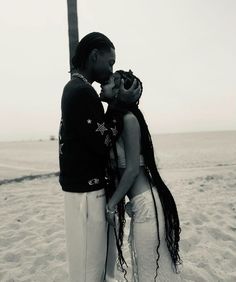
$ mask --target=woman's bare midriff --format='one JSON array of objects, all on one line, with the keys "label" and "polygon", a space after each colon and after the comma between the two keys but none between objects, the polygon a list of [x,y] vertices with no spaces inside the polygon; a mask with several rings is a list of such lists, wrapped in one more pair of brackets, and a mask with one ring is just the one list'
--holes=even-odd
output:
[{"label": "woman's bare midriff", "polygon": [[[127,194],[128,198],[130,199],[137,195],[142,193],[150,189],[150,184],[145,171],[144,167],[140,166],[139,174],[138,175],[135,180],[134,184],[132,186],[129,190]],[[122,175],[125,169],[121,168],[119,169],[121,174]]]}]

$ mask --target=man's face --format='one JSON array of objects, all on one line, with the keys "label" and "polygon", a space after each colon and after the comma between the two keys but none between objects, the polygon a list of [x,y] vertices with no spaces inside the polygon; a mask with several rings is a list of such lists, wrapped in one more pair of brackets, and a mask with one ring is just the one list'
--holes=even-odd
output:
[{"label": "man's face", "polygon": [[99,83],[102,84],[109,80],[110,77],[113,73],[113,66],[115,62],[116,57],[115,56],[115,51],[112,47],[110,50],[111,51],[98,51],[97,54],[96,61],[94,64],[93,70],[94,80]]}]

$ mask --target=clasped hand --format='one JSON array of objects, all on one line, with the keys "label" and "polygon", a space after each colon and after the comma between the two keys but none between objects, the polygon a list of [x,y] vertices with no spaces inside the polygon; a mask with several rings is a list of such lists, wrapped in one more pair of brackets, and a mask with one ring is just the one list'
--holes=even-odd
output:
[{"label": "clasped hand", "polygon": [[115,226],[116,224],[116,209],[112,210],[109,209],[108,205],[106,205],[106,217],[107,221],[110,225]]},{"label": "clasped hand", "polygon": [[141,86],[139,82],[135,78],[130,88],[129,89],[125,89],[124,86],[124,79],[121,80],[120,91],[118,96],[118,100],[119,100],[122,102],[129,104],[136,102],[140,97],[141,93]]}]

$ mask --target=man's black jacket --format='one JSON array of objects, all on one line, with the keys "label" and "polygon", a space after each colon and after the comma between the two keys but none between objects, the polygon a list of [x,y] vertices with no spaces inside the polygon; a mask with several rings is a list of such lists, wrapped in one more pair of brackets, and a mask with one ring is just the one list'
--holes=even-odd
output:
[{"label": "man's black jacket", "polygon": [[111,111],[105,117],[103,106],[95,90],[90,84],[86,83],[81,78],[76,78],[67,83],[64,89],[61,102],[61,110],[62,114],[61,119],[59,135],[59,154],[60,172],[59,181],[64,191],[73,192],[88,192],[98,190],[104,188],[105,171],[106,163],[108,159],[108,153],[111,147],[111,140],[116,138],[120,133],[122,126],[122,118],[119,112]]}]

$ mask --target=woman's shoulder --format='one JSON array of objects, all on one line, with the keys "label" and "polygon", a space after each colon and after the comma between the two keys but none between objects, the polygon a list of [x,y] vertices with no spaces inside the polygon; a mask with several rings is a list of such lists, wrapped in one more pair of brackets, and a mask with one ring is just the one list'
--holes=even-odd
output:
[{"label": "woman's shoulder", "polygon": [[[131,112],[129,112],[124,115],[124,125],[123,130],[121,136],[122,141],[125,142],[128,140],[136,140],[138,141],[140,139],[141,133],[140,126],[137,117]],[[139,142],[135,142],[137,143]]]},{"label": "woman's shoulder", "polygon": [[127,112],[124,116],[124,121],[127,122],[137,122],[135,121],[139,122],[138,121],[136,117],[133,113],[129,111],[130,112]]},{"label": "woman's shoulder", "polygon": [[123,120],[124,118],[124,129],[127,129],[128,131],[132,130],[132,131],[136,129],[137,130],[139,131],[140,129],[139,123],[137,118],[132,112],[128,112],[124,115]]}]

